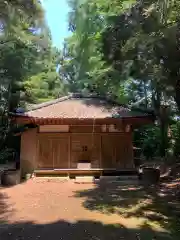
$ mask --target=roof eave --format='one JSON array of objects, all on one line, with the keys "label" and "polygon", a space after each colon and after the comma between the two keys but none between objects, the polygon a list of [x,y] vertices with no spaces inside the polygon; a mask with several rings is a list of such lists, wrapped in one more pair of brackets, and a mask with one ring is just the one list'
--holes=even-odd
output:
[{"label": "roof eave", "polygon": [[121,121],[122,121],[127,124],[135,125],[139,125],[150,124],[154,123],[154,119],[153,116],[139,116],[133,117],[135,116],[129,117],[131,116],[126,117],[116,118],[111,117],[101,118],[49,118],[51,117],[46,118],[42,118],[34,117],[23,115],[14,115],[13,113],[12,118],[12,120],[19,124],[26,124],[30,123],[40,125],[46,124],[50,125],[50,124],[54,125],[69,124],[81,124],[85,123],[98,124],[103,124],[107,123],[111,124],[112,123],[117,124]]}]

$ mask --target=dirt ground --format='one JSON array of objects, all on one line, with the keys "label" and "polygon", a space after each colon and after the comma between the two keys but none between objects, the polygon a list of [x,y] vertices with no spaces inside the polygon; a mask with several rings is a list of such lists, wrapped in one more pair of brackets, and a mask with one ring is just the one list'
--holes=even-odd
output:
[{"label": "dirt ground", "polygon": [[[150,193],[145,193],[138,185],[113,183],[109,184],[105,183],[100,185],[88,184],[78,184],[71,182],[61,182],[57,180],[48,181],[35,179],[10,188],[0,189],[0,239],[5,240],[33,240],[37,239],[48,240],[90,240],[114,240],[125,239],[129,240],[152,239],[176,239],[176,237],[171,235],[169,223],[172,219],[159,209],[155,209],[153,204],[154,198]],[[165,222],[169,224],[167,228]],[[155,215],[152,216],[152,210]]]}]

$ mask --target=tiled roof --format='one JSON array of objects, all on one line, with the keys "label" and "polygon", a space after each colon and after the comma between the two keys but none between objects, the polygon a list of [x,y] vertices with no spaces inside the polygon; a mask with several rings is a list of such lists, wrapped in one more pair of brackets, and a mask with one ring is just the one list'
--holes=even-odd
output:
[{"label": "tiled roof", "polygon": [[96,118],[100,119],[112,117],[128,117],[132,116],[131,111],[127,108],[121,105],[105,99],[96,96],[91,96],[85,97],[78,95],[71,94],[70,96],[64,97],[45,103],[33,106],[30,110],[22,114],[22,113],[16,115],[31,117],[36,118],[55,118],[53,119],[62,118],[79,118],[83,119],[92,118]]}]

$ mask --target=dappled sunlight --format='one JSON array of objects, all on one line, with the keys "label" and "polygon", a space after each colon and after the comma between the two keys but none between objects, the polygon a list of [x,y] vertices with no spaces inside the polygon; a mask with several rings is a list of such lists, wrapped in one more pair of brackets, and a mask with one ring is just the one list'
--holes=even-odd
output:
[{"label": "dappled sunlight", "polygon": [[5,193],[4,193],[2,188],[0,188],[0,225],[5,223],[7,222],[9,217],[12,216],[15,210],[14,211],[13,205],[8,202],[9,198],[9,196]]},{"label": "dappled sunlight", "polygon": [[[100,185],[64,183],[43,181],[44,182],[37,182],[33,180],[12,188],[8,188],[3,190],[4,195],[9,197],[4,199],[7,207],[7,211],[11,210],[13,206],[15,212],[9,212],[8,218],[4,219],[3,227],[0,227],[0,239],[7,240],[18,240],[27,239],[30,237],[34,240],[39,238],[45,240],[50,240],[53,235],[53,240],[59,239],[68,240],[74,239],[83,240],[107,240],[111,239],[117,240],[121,239],[132,240],[137,240],[140,235],[140,240],[165,239],[169,239],[170,234],[172,227],[172,220],[155,202],[155,196],[152,194],[153,190],[145,191],[143,187],[133,184],[121,185],[117,183]],[[132,191],[126,189],[138,189]],[[173,234],[172,240],[176,239]]]},{"label": "dappled sunlight", "polygon": [[178,223],[176,218],[176,214],[172,211],[169,205],[171,201],[165,196],[160,196],[159,193],[161,189],[160,187],[145,187],[138,185],[129,185],[125,186],[120,183],[111,183],[107,184],[100,184],[95,187],[97,188],[76,192],[75,195],[77,197],[83,198],[83,206],[88,209],[92,211],[99,211],[104,214],[115,214],[120,216],[120,217],[128,220],[128,224],[130,224],[134,221],[137,228],[145,223],[147,224],[157,231],[171,232],[175,227]]},{"label": "dappled sunlight", "polygon": [[126,212],[125,209],[129,210],[135,206],[138,207],[141,202],[146,201],[147,201],[147,194],[144,190],[143,187],[133,186],[127,186],[116,184],[118,183],[109,184],[105,183],[107,184],[101,184],[96,186],[96,188],[84,190],[85,191],[80,191],[75,193],[76,196],[79,197],[85,198],[84,205],[86,207],[90,208],[91,210],[95,210],[100,209],[105,212],[115,213],[118,210],[122,208],[124,213]]},{"label": "dappled sunlight", "polygon": [[141,190],[143,188],[141,187],[130,187],[128,188],[121,188],[121,191],[134,191]]}]

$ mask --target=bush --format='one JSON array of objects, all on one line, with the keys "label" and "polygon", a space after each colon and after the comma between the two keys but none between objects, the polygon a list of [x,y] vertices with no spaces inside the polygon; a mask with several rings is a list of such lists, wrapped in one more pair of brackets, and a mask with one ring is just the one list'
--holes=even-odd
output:
[{"label": "bush", "polygon": [[157,126],[151,125],[153,126],[146,126],[138,129],[134,131],[134,145],[137,147],[141,148],[141,152],[147,159],[151,159],[157,156],[160,156],[160,151],[161,139],[160,128]]},{"label": "bush", "polygon": [[2,150],[1,149],[0,156],[0,164],[6,164],[6,163],[14,161],[15,154],[15,150],[10,148],[6,148]]},{"label": "bush", "polygon": [[172,137],[171,142],[171,149],[173,153],[174,156],[178,158],[179,156],[180,158],[180,122],[177,122],[172,125],[171,126]]}]

